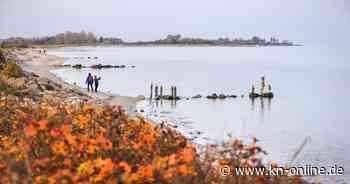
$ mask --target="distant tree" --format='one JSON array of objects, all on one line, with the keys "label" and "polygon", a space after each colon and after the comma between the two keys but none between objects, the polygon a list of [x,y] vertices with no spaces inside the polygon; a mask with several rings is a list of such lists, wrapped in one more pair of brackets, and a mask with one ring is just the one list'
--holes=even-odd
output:
[{"label": "distant tree", "polygon": [[255,36],[253,36],[251,40],[255,43],[259,43],[259,42],[261,39],[259,37]]},{"label": "distant tree", "polygon": [[179,34],[175,35],[168,35],[165,40],[167,44],[168,43],[176,43],[180,41],[181,37],[181,35]]},{"label": "distant tree", "polygon": [[48,37],[46,43],[44,44],[56,44],[56,37],[54,36],[50,36],[52,37]]},{"label": "distant tree", "polygon": [[4,41],[3,40],[2,47],[7,48],[15,47],[22,48],[28,48],[29,46],[29,41],[24,39],[25,38],[17,37],[13,37],[9,38]]},{"label": "distant tree", "polygon": [[89,44],[93,44],[97,42],[96,36],[91,32],[88,32],[87,37],[87,41]]},{"label": "distant tree", "polygon": [[102,36],[99,38],[99,43],[103,43],[104,39]]},{"label": "distant tree", "polygon": [[72,32],[68,31],[67,30],[64,34],[64,44],[72,44],[73,42],[73,36]]},{"label": "distant tree", "polygon": [[64,33],[60,33],[58,34],[57,34],[55,38],[56,42],[56,44],[64,44],[65,42],[65,34]]},{"label": "distant tree", "polygon": [[79,33],[78,38],[79,41],[77,42],[82,43],[87,43],[88,39],[88,37],[85,31],[83,30]]}]

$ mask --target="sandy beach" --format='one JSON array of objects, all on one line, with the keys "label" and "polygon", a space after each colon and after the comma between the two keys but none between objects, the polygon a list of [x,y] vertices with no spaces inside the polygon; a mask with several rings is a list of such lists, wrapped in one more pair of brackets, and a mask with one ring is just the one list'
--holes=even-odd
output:
[{"label": "sandy beach", "polygon": [[65,61],[65,58],[53,55],[47,54],[40,54],[38,49],[26,49],[19,51],[15,52],[18,63],[24,70],[28,72],[32,72],[38,75],[43,78],[46,78],[62,86],[62,88],[70,89],[88,96],[93,100],[97,100],[101,101],[105,104],[112,105],[121,105],[127,112],[131,112],[135,111],[136,103],[142,99],[136,97],[121,96],[109,93],[101,92],[88,92],[86,88],[83,88],[76,85],[70,84],[66,82],[49,71],[55,69],[58,65],[62,65]]}]

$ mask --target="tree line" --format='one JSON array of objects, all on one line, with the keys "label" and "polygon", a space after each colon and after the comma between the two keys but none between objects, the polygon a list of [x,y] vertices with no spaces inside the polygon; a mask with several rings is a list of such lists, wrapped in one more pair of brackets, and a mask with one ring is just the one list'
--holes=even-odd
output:
[{"label": "tree line", "polygon": [[217,45],[259,45],[263,46],[274,45],[293,45],[293,43],[286,40],[281,42],[277,38],[272,37],[268,40],[254,36],[250,39],[235,38],[237,39],[221,38],[212,40],[208,39],[187,37],[183,37],[179,34],[173,35],[168,35],[164,38],[159,40],[149,41],[123,42],[123,40],[119,38],[107,37],[97,37],[94,33],[90,32],[80,31],[82,32],[73,32],[67,31],[64,33],[59,33],[54,36],[44,36],[46,37],[31,38],[13,37],[2,41],[1,46],[2,48],[11,47],[20,47],[24,48],[29,47],[35,45],[94,45],[99,44],[114,45],[118,45],[122,44],[127,45],[150,45],[177,44],[194,45],[198,44]]},{"label": "tree line", "polygon": [[14,37],[8,38],[6,39],[1,42],[1,47],[5,48],[10,47],[15,47],[26,48],[35,45],[83,45],[106,44],[118,44],[122,43],[122,40],[118,38],[99,37],[94,34],[95,33],[82,31],[80,32],[75,32],[67,31],[63,33],[59,33],[53,36],[49,36],[30,38]]}]

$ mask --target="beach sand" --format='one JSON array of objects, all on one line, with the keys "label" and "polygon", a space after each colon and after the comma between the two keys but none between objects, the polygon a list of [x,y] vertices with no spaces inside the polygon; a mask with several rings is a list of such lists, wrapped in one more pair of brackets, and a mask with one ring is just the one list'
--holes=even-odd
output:
[{"label": "beach sand", "polygon": [[52,81],[61,85],[62,85],[62,88],[71,89],[78,92],[82,93],[90,97],[95,100],[99,100],[106,104],[111,105],[120,105],[129,113],[134,111],[136,107],[136,103],[143,99],[136,97],[132,97],[115,95],[110,93],[100,92],[94,93],[96,92],[88,92],[86,88],[83,88],[66,82],[51,72],[49,71],[55,69],[58,65],[62,65],[65,61],[65,58],[53,55],[47,54],[40,54],[38,49],[26,49],[19,51],[15,52],[18,63],[24,70],[28,72],[32,72],[42,77]]}]

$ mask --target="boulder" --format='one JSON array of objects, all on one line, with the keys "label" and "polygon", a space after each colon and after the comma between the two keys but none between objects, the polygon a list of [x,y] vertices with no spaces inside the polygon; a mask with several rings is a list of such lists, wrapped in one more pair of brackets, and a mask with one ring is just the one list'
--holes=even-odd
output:
[{"label": "boulder", "polygon": [[201,98],[203,97],[199,94],[196,95],[192,97],[194,99]]},{"label": "boulder", "polygon": [[102,68],[112,68],[114,66],[110,65],[103,65]]},{"label": "boulder", "polygon": [[262,97],[265,98],[273,98],[274,96],[275,95],[271,92],[266,92],[268,93],[264,93],[260,96]]},{"label": "boulder", "polygon": [[219,96],[215,93],[213,93],[213,94],[206,97],[209,99],[217,99],[218,97]]},{"label": "boulder", "polygon": [[76,64],[72,66],[73,68],[80,69],[83,67],[82,64]]},{"label": "boulder", "polygon": [[226,97],[226,95],[222,94],[221,94],[217,97],[220,99],[225,99]]},{"label": "boulder", "polygon": [[238,96],[234,95],[229,95],[226,97],[235,98]]},{"label": "boulder", "polygon": [[250,93],[249,96],[251,98],[255,98],[260,97],[260,95],[256,93]]}]

